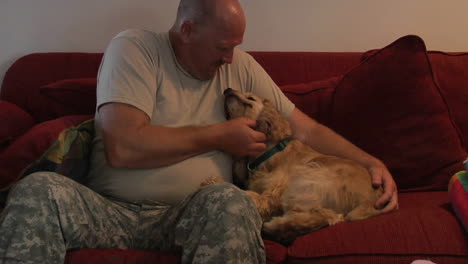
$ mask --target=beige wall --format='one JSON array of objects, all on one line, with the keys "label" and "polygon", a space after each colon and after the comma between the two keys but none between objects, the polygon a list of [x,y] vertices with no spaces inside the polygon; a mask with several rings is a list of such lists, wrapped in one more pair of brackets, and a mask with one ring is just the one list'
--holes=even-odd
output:
[{"label": "beige wall", "polygon": [[[310,0],[241,0],[247,15],[248,28],[242,48],[246,50],[321,51],[363,51],[384,46],[399,37],[408,34],[415,34],[421,36],[429,49],[449,51],[468,51],[468,21],[466,14],[468,7],[467,0]],[[66,51],[101,52],[112,37],[121,30],[128,28],[143,28],[156,31],[165,31],[173,22],[178,1],[172,0],[0,0],[0,82],[11,63],[21,56],[33,52]]]}]

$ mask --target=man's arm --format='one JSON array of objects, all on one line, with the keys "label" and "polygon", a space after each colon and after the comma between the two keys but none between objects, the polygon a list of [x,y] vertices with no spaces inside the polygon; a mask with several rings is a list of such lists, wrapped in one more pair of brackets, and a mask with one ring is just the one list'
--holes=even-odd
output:
[{"label": "man's arm", "polygon": [[120,103],[110,103],[100,106],[97,117],[102,134],[106,157],[110,166],[122,168],[156,168],[173,164],[202,153],[214,150],[220,150],[236,156],[258,155],[265,150],[266,146],[261,142],[265,140],[265,135],[252,129],[255,125],[255,121],[243,118],[231,120],[227,122],[201,127],[190,127],[174,128],[151,125],[149,117],[142,111],[135,107]]},{"label": "man's arm", "polygon": [[298,139],[322,153],[341,157],[353,160],[359,163],[369,170],[372,177],[372,182],[374,186],[384,186],[384,193],[380,199],[376,203],[376,208],[381,208],[385,206],[382,212],[388,212],[398,208],[397,187],[390,173],[384,164],[379,160],[365,152],[328,128],[320,124],[303,113],[299,109],[295,108],[289,118],[293,133],[293,137]]}]

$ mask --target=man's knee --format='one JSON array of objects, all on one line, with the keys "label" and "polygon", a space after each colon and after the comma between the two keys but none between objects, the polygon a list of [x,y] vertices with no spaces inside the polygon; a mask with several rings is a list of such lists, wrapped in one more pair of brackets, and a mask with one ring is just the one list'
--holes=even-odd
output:
[{"label": "man's knee", "polygon": [[16,197],[24,199],[27,198],[40,199],[49,193],[51,186],[59,184],[63,181],[64,176],[51,172],[36,172],[26,176],[15,184],[11,189],[9,195],[11,200]]},{"label": "man's knee", "polygon": [[201,189],[200,190],[198,195],[204,198],[209,203],[213,203],[213,205],[209,207],[215,210],[221,210],[231,214],[244,215],[251,214],[257,218],[257,211],[253,202],[249,196],[243,191],[234,185],[230,183],[220,183],[206,186]]}]

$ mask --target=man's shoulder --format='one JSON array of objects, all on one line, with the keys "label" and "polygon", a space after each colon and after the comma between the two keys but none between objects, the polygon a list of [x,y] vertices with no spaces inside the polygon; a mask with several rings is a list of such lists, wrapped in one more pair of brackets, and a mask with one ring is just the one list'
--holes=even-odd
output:
[{"label": "man's shoulder", "polygon": [[237,58],[238,60],[242,62],[246,62],[254,58],[248,53],[238,48],[235,48],[234,51],[235,60]]},{"label": "man's shoulder", "polygon": [[168,33],[166,32],[158,32],[160,33],[149,31],[150,30],[138,29],[129,29],[122,31],[115,36],[113,40],[123,38],[131,40],[136,42],[147,43],[162,41],[164,41],[168,37]]},{"label": "man's shoulder", "polygon": [[115,36],[118,37],[134,37],[150,35],[161,34],[159,33],[158,33],[143,29],[132,28],[121,31]]},{"label": "man's shoulder", "polygon": [[146,30],[140,29],[127,29],[117,34],[110,42],[109,47],[115,47],[119,54],[126,54],[129,56],[135,56],[135,52],[143,54],[155,62],[157,61],[160,55],[168,52],[169,46],[169,37],[167,32],[158,33]]},{"label": "man's shoulder", "polygon": [[238,68],[238,69],[242,69],[251,68],[253,63],[255,60],[250,54],[238,48],[235,48],[234,51],[234,56],[232,64],[232,66]]}]

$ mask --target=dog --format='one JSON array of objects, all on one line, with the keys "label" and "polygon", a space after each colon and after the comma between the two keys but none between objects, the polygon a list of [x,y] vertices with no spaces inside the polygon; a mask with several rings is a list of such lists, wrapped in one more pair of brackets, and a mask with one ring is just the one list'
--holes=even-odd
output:
[{"label": "dog", "polygon": [[376,188],[372,186],[370,173],[364,167],[353,161],[320,153],[296,139],[292,138],[292,131],[289,123],[279,112],[269,100],[257,96],[251,93],[243,93],[229,88],[224,91],[224,100],[225,114],[227,119],[246,117],[257,121],[256,130],[265,133],[267,140],[266,144],[268,151],[256,158],[235,158],[233,166],[233,182],[243,188],[252,199],[264,221],[262,232],[268,237],[285,244],[290,244],[297,237],[340,222],[359,220],[380,214],[380,210],[375,209],[374,205],[383,192],[382,187]]}]

